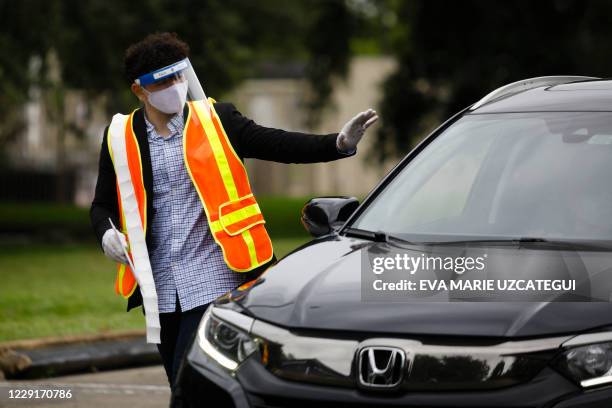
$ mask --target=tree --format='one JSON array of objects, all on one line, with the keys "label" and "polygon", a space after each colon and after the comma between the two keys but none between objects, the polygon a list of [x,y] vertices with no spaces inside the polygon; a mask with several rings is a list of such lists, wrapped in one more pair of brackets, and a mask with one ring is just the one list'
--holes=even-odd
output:
[{"label": "tree", "polygon": [[[75,123],[67,123],[64,104],[66,91],[81,90],[91,103],[97,103],[103,95],[108,113],[132,110],[136,102],[123,75],[123,53],[129,45],[156,31],[174,31],[190,45],[192,62],[208,95],[219,97],[253,72],[261,61],[292,59],[306,61],[307,71],[315,90],[312,107],[324,103],[330,92],[329,82],[332,76],[344,74],[348,63],[350,14],[343,0],[316,0],[316,4],[309,2],[288,2],[281,0],[254,2],[242,0],[161,0],[155,1],[137,0],[125,2],[58,0],[13,2],[0,0],[0,121],[0,153],[6,143],[20,133],[24,126],[23,105],[28,99],[28,90],[33,86],[40,88],[46,102],[49,119],[56,124],[58,200],[66,199],[63,189],[66,169],[64,162],[65,132],[80,132]],[[32,71],[28,68],[34,61],[40,61],[40,69]]]},{"label": "tree", "polygon": [[584,1],[578,0],[511,0],[503,3],[480,0],[466,0],[459,2],[436,0],[416,0],[403,2],[388,2],[396,12],[396,24],[389,36],[394,38],[393,49],[399,64],[398,69],[384,82],[384,96],[381,109],[382,125],[378,134],[380,149],[376,150],[379,158],[403,155],[429,130],[441,120],[475,102],[494,88],[523,78],[559,74],[574,74],[606,77],[612,68],[612,60],[609,56],[609,45],[612,34],[607,18],[612,10],[612,3],[599,0]]},{"label": "tree", "polygon": [[[28,89],[37,79],[32,77],[32,73],[38,70],[32,68],[33,63],[32,55],[43,56],[47,47],[46,40],[49,33],[46,16],[51,13],[52,4],[26,0],[19,2],[13,2],[6,0],[0,0],[0,159],[0,163],[6,163],[2,155],[5,146],[21,132],[24,126],[23,105],[29,98]],[[30,15],[29,10],[36,9],[40,12]]]}]

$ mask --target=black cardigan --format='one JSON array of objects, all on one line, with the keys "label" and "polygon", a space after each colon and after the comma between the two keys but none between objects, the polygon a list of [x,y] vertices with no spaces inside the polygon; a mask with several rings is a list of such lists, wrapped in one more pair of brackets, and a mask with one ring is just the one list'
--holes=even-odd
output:
[{"label": "black cardigan", "polygon": [[[246,158],[254,158],[285,163],[304,163],[325,162],[351,156],[356,153],[346,154],[338,152],[336,145],[337,133],[321,135],[315,135],[264,127],[245,117],[230,103],[214,103],[215,109],[234,149],[242,161]],[[120,225],[116,189],[116,179],[114,169],[107,146],[108,125],[104,131],[99,160],[99,169],[94,198],[91,204],[90,217],[92,225],[100,246],[105,232],[111,227],[108,218],[110,217],[115,225]],[[141,154],[144,186],[147,193],[147,212],[149,219],[155,216],[152,206],[153,189],[151,160],[143,109],[141,108],[134,113],[133,126]],[[128,300],[127,311],[142,304],[140,290],[135,290]],[[277,260],[274,255],[271,261],[247,273],[255,278],[272,263]],[[146,243],[150,243],[150,227],[146,233]],[[187,105],[182,115],[186,118],[188,110]]]}]

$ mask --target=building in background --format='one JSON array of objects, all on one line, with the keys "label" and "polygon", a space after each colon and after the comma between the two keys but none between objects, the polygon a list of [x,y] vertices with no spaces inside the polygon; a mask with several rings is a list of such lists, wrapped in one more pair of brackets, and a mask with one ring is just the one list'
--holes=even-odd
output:
[{"label": "building in background", "polygon": [[[307,129],[303,127],[307,113],[304,108],[308,87],[307,81],[300,75],[280,77],[272,71],[269,78],[258,78],[245,81],[228,99],[235,103],[239,110],[261,125],[317,133],[327,133],[338,132],[346,121],[358,112],[370,107],[377,108],[377,104],[381,98],[381,83],[395,67],[394,59],[388,57],[356,57],[352,59],[346,80],[336,82],[331,98],[331,108],[324,111],[320,125],[313,129]],[[307,196],[336,194],[357,195],[367,194],[396,161],[392,161],[381,165],[368,160],[370,149],[375,149],[376,124],[364,137],[358,148],[358,154],[352,158],[326,163],[304,164],[291,165],[255,160],[247,160],[247,165],[255,192],[261,194],[284,194],[292,196]]]},{"label": "building in background", "polygon": [[[371,107],[375,109],[382,96],[380,84],[396,66],[392,57],[374,56],[360,56],[352,59],[346,80],[338,81],[334,87],[330,107],[324,111],[319,125],[311,130],[304,126],[307,113],[305,97],[310,90],[300,65],[266,66],[258,77],[246,80],[229,95],[222,97],[209,95],[220,101],[231,101],[246,116],[265,126],[316,133],[338,132],[344,123],[356,113]],[[89,206],[92,200],[97,174],[98,157],[103,131],[111,118],[102,110],[102,101],[96,105],[83,103],[85,96],[75,91],[66,95],[64,132],[59,132],[56,124],[49,120],[48,108],[40,94],[33,90],[32,100],[25,108],[27,126],[22,135],[9,146],[10,167],[21,174],[52,174],[60,169],[66,174],[67,194],[79,206]],[[376,124],[364,137],[358,148],[358,154],[348,159],[325,163],[291,165],[248,159],[246,163],[254,192],[261,195],[315,196],[340,194],[362,196],[368,193],[386,172],[395,164],[396,159],[382,164],[372,161],[368,152],[375,148]],[[52,188],[41,177],[22,183],[22,189]],[[39,192],[24,196],[43,199],[53,196]],[[0,193],[0,199],[7,199],[8,188]],[[58,150],[58,143],[64,146]]]}]

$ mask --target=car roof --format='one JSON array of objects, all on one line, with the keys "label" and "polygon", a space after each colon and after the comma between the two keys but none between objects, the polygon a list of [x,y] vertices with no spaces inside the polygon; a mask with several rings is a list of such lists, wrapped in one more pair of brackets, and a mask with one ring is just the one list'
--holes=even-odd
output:
[{"label": "car roof", "polygon": [[585,81],[573,82],[551,85],[544,85],[503,96],[485,103],[470,111],[471,114],[490,113],[523,112],[566,111],[612,111],[612,80],[587,80]]}]

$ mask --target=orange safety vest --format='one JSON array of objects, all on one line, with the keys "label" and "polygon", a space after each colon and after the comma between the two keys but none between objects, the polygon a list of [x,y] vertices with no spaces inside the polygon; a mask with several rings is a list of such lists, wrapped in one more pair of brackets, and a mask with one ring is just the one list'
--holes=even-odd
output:
[{"label": "orange safety vest", "polygon": [[[205,100],[187,102],[189,111],[183,133],[183,156],[186,168],[203,205],[211,231],[215,240],[221,247],[225,261],[229,268],[237,272],[247,272],[269,261],[273,255],[272,242],[264,225],[265,221],[251,189],[245,167],[234,150],[213,106],[214,99],[210,98],[210,102]],[[128,167],[135,193],[143,229],[146,235],[147,218],[147,193],[144,186],[141,157],[137,139],[132,126],[135,111],[130,114],[125,126],[125,145]],[[116,292],[127,299],[137,287],[137,282],[129,266],[119,263],[115,287]],[[122,232],[126,232],[125,218],[122,208],[118,182],[117,191]],[[115,167],[116,165],[109,137],[108,148]]]}]

